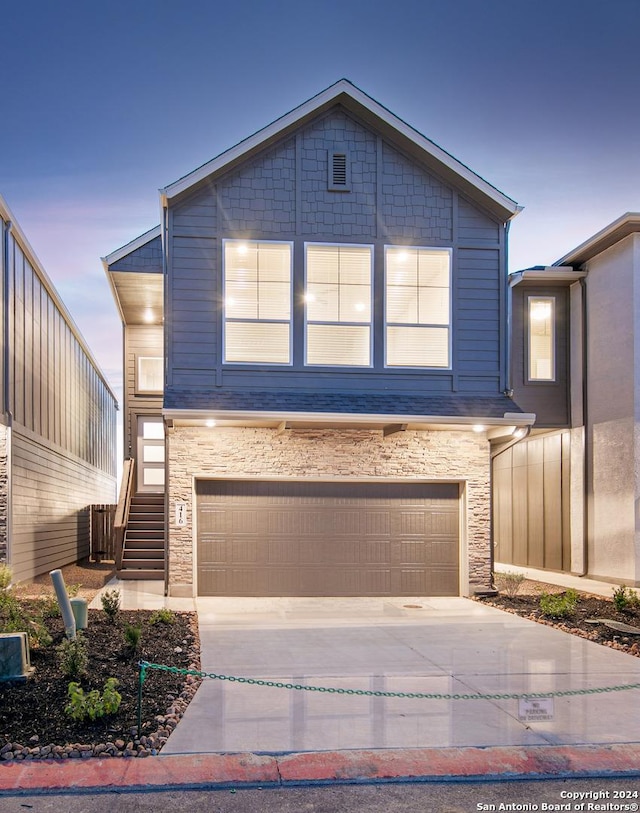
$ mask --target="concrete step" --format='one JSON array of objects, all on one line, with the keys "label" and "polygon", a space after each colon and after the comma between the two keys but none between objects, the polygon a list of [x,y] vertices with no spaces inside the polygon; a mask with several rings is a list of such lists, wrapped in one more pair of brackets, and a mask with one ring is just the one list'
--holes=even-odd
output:
[{"label": "concrete step", "polygon": [[126,565],[126,569],[143,569],[164,571],[164,558],[159,559],[155,559],[143,557],[131,558],[127,557],[123,557],[123,569]]},{"label": "concrete step", "polygon": [[124,549],[126,550],[132,548],[154,550],[164,550],[164,538],[158,538],[151,539],[145,538],[139,538],[134,535],[130,535],[125,538],[125,544]]},{"label": "concrete step", "polygon": [[143,548],[127,547],[123,552],[123,560],[128,562],[133,559],[164,560],[164,549],[155,549]]},{"label": "concrete step", "polygon": [[160,570],[156,569],[135,568],[131,569],[127,568],[116,571],[117,578],[124,580],[164,580],[164,569]]}]

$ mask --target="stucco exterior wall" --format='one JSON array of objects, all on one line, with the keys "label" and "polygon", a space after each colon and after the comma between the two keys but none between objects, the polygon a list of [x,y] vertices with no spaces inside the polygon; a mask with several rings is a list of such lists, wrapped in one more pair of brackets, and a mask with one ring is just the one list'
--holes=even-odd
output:
[{"label": "stucco exterior wall", "polygon": [[638,430],[636,415],[640,407],[640,379],[636,369],[634,339],[640,329],[640,293],[637,289],[634,272],[638,266],[636,236],[632,235],[589,261],[587,268],[588,390],[587,441],[588,554],[589,576],[638,582],[640,575],[640,522],[637,516],[636,502],[640,496],[640,477],[636,450]]},{"label": "stucco exterior wall", "polygon": [[[169,472],[169,590],[171,595],[191,595],[194,591],[194,477],[277,477],[302,479],[306,477],[347,478],[365,480],[369,478],[405,478],[461,482],[461,565],[463,592],[467,592],[467,566],[469,590],[489,588],[491,579],[490,542],[489,445],[484,436],[469,432],[437,431],[429,432],[405,431],[384,438],[381,431],[353,429],[320,429],[292,430],[279,434],[276,430],[264,428],[231,428],[177,427],[168,434],[167,449]],[[187,523],[183,528],[175,525],[175,501],[187,503]]]}]

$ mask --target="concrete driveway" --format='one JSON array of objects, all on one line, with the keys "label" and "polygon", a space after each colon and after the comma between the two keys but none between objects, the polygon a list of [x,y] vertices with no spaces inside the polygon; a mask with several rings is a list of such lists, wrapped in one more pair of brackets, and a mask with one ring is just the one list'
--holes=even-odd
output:
[{"label": "concrete driveway", "polygon": [[[381,691],[449,694],[546,692],[607,687],[640,682],[640,659],[463,598],[367,599],[196,599],[200,628],[203,671],[307,685]],[[318,750],[469,746],[618,743],[640,741],[640,689],[554,698],[552,705],[522,708],[516,699],[469,700],[455,699],[431,700],[351,696],[263,687],[209,679],[203,683],[161,754],[251,751],[275,753]],[[552,718],[534,722],[538,714]]]}]

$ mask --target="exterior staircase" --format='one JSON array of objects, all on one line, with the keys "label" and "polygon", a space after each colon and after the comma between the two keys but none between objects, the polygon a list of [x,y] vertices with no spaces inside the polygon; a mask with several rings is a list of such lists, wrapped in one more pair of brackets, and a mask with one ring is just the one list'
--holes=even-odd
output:
[{"label": "exterior staircase", "polygon": [[117,571],[117,578],[124,579],[164,580],[165,572],[165,499],[163,493],[137,493],[132,497],[124,537],[121,569]]}]

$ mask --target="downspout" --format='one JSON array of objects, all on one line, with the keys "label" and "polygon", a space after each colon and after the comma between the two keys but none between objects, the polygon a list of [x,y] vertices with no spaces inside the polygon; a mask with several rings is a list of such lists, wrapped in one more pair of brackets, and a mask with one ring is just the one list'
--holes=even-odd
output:
[{"label": "downspout", "polygon": [[[162,215],[161,227],[162,262],[163,284],[163,342],[164,358],[163,369],[163,407],[164,405],[164,392],[166,387],[168,355],[166,322],[168,294],[168,207],[163,201],[161,211]],[[165,521],[164,538],[164,559],[165,563],[164,574],[164,597],[169,596],[169,560],[170,508],[169,493],[170,474],[169,465],[169,439],[167,423],[163,420],[165,441],[164,510]]]},{"label": "downspout", "polygon": [[9,266],[9,242],[12,225],[11,221],[6,221],[3,238],[3,278],[2,282],[3,312],[3,400],[2,407],[6,423],[6,482],[7,496],[5,529],[6,537],[6,547],[5,558],[7,562],[11,562],[12,518],[12,456],[11,452],[12,438],[12,420],[10,386],[10,366],[9,362],[10,334],[10,291],[11,293]]},{"label": "downspout", "polygon": [[511,340],[512,318],[512,305],[511,286],[509,285],[508,262],[508,239],[511,222],[509,219],[505,225],[505,246],[504,250],[505,260],[506,280],[506,337],[505,364],[506,364],[505,383],[505,390],[504,394],[508,397],[512,397],[513,393],[512,385],[511,362]]},{"label": "downspout", "polygon": [[581,290],[582,330],[582,419],[584,435],[583,466],[583,546],[582,565],[581,571],[576,575],[585,576],[589,573],[588,561],[589,515],[589,473],[591,469],[591,445],[589,441],[588,422],[588,392],[587,369],[588,334],[587,325],[588,314],[587,309],[587,291],[585,278],[579,279]]},{"label": "downspout", "polygon": [[[490,453],[490,487],[489,491],[490,513],[490,567],[493,580],[495,560],[494,516],[493,462],[499,456],[517,444],[528,438],[531,432],[531,425],[516,430],[519,434],[510,441],[503,447],[496,451]],[[491,594],[498,593],[492,580]]]}]

